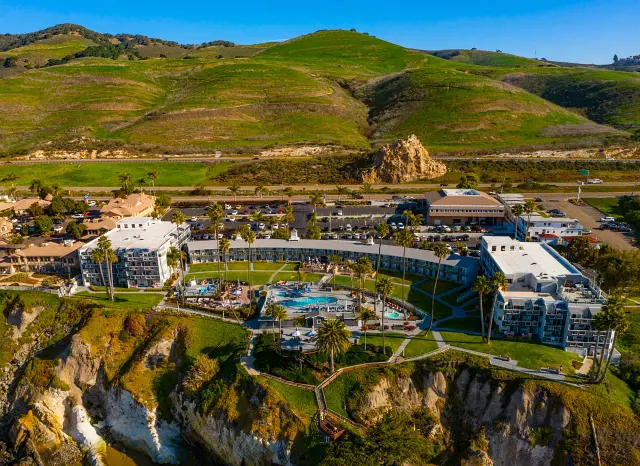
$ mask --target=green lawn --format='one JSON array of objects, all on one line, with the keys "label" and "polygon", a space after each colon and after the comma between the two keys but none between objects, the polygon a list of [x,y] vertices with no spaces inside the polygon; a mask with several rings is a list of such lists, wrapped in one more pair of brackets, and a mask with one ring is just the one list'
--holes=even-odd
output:
[{"label": "green lawn", "polygon": [[458,330],[465,331],[481,332],[481,324],[479,315],[477,316],[467,316],[463,318],[459,318],[448,320],[437,325],[438,327],[447,328]]},{"label": "green lawn", "polygon": [[604,216],[611,216],[617,219],[622,221],[623,217],[618,211],[618,198],[584,198],[583,200],[589,205],[597,209],[602,212]]},{"label": "green lawn", "polygon": [[92,293],[84,291],[76,294],[74,297],[79,298],[89,299],[103,305],[108,308],[124,310],[141,309],[149,309],[159,304],[163,297],[163,294],[159,293],[148,293],[144,292],[138,293],[116,293],[113,301],[109,300],[105,293]]},{"label": "green lawn", "polygon": [[404,357],[407,358],[418,356],[428,353],[437,349],[438,345],[433,336],[428,330],[424,330],[410,340],[404,351]]},{"label": "green lawn", "polygon": [[211,357],[224,361],[231,357],[236,357],[241,355],[248,345],[247,332],[242,326],[236,324],[205,317],[193,316],[186,318],[182,318],[190,325],[193,330],[192,343],[187,351],[187,355],[191,358],[195,359],[199,354],[204,353]]},{"label": "green lawn", "polygon": [[[400,345],[406,338],[404,334],[396,332],[385,332],[385,342],[386,346],[390,346],[394,353]],[[382,346],[382,333],[367,333],[367,344],[370,345]],[[359,342],[362,346],[364,343],[364,335],[362,335]]]},{"label": "green lawn", "polygon": [[[436,294],[439,295],[445,293],[454,289],[462,285],[458,283],[445,280],[439,279],[436,290]],[[420,277],[427,280],[416,285],[421,289],[431,294],[433,291],[433,287],[435,280],[433,277]]]},{"label": "green lawn", "polygon": [[265,378],[264,381],[278,392],[287,403],[309,422],[318,410],[317,403],[314,391],[300,388],[281,383],[277,381]]},{"label": "green lawn", "polygon": [[481,336],[455,332],[443,331],[441,334],[446,343],[463,348],[492,354],[493,355],[505,355],[517,360],[519,366],[526,368],[538,370],[543,367],[556,367],[563,366],[563,371],[568,374],[575,373],[570,363],[573,361],[580,361],[583,359],[574,353],[548,346],[534,343],[493,339],[490,345],[481,342]]},{"label": "green lawn", "polygon": [[[279,272],[275,277],[274,281],[299,281],[299,276],[298,272]],[[316,282],[320,280],[323,276],[322,274],[314,273],[303,273],[302,277],[303,277],[304,281],[309,282]]]},{"label": "green lawn", "polygon": [[[251,275],[252,285],[262,285],[268,283],[273,272],[271,271],[250,271]],[[229,281],[236,281],[247,282],[248,278],[248,271],[244,271],[230,271],[226,273],[222,272],[221,273],[222,278],[226,276]],[[188,281],[192,279],[202,280],[203,279],[214,279],[218,277],[217,271],[211,271],[209,272],[191,273],[187,274],[186,279]]]}]

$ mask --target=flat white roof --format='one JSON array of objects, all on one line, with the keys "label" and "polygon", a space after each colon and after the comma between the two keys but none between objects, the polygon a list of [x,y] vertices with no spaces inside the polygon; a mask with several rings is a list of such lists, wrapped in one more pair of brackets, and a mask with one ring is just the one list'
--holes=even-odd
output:
[{"label": "flat white roof", "polygon": [[[252,245],[252,249],[261,248],[270,249],[274,248],[289,249],[310,249],[327,250],[328,254],[344,252],[354,252],[378,255],[378,242],[374,245],[368,245],[364,242],[336,240],[319,240],[301,239],[297,241],[291,241],[279,239],[256,239]],[[478,263],[478,259],[451,254],[447,258],[443,259],[442,264],[454,267],[475,267]],[[438,259],[432,251],[413,248],[406,248],[406,255],[407,259],[414,259],[437,263]],[[188,251],[215,250],[217,246],[217,240],[206,240],[204,241],[191,241],[187,243]],[[394,245],[382,244],[382,255],[399,257],[403,257],[403,248]],[[248,248],[248,243],[242,240],[231,240],[231,249]]]},{"label": "flat white roof", "polygon": [[444,189],[440,190],[444,193],[445,196],[480,196],[480,194],[477,190],[473,189],[462,189],[459,188],[455,189]]},{"label": "flat white roof", "polygon": [[[148,217],[131,217],[118,221],[114,229],[105,234],[111,241],[113,249],[157,249],[170,239],[169,234],[176,230],[176,225],[167,221],[153,220]],[[97,239],[85,245],[85,248],[92,249]],[[121,228],[126,224],[127,228]]]},{"label": "flat white roof", "polygon": [[[521,242],[508,237],[484,236],[482,240],[486,242],[488,252],[505,275],[523,275],[532,274],[537,277],[547,276],[551,279],[559,276],[580,274],[577,270],[571,270],[550,253],[546,246],[540,243],[526,242]],[[492,246],[496,246],[496,251],[492,251]]]}]

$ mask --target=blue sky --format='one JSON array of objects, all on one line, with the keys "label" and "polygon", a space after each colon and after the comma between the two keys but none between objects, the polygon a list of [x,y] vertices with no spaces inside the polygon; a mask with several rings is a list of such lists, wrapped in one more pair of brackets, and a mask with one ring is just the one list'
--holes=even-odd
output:
[{"label": "blue sky", "polygon": [[404,46],[425,49],[464,48],[497,49],[524,56],[587,63],[609,63],[615,52],[621,57],[640,53],[640,0],[509,0],[482,0],[449,2],[426,0],[408,0],[391,2],[335,0],[315,1],[234,1],[180,2],[138,0],[129,2],[64,0],[60,1],[47,0],[13,1],[0,0],[0,33],[28,32],[63,22],[73,22],[101,32],[117,33],[121,32],[136,33],[187,43],[224,39],[243,44],[285,39],[324,28],[353,28]]}]

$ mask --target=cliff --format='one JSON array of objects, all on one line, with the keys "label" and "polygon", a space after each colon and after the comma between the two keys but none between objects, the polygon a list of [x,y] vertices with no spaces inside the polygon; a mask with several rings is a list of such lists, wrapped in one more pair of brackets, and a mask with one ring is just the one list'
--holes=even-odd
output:
[{"label": "cliff", "polygon": [[410,135],[407,139],[399,140],[392,144],[383,146],[374,156],[372,167],[362,172],[362,180],[366,183],[398,183],[423,179],[431,179],[439,177],[445,174],[447,169],[443,163],[433,160],[416,135]]}]

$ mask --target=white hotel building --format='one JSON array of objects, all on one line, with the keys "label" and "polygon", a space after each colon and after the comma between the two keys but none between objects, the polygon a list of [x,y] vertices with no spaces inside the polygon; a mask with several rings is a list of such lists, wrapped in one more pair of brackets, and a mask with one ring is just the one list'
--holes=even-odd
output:
[{"label": "white hotel building", "polygon": [[[190,232],[189,226],[185,224],[178,226],[170,222],[157,220],[147,217],[130,217],[117,221],[116,228],[104,234],[110,240],[119,260],[112,265],[114,284],[117,287],[133,288],[140,287],[162,287],[167,279],[171,277],[171,270],[167,263],[166,255],[171,247],[181,248],[189,238]],[[85,286],[94,285],[103,286],[99,265],[91,260],[91,253],[97,246],[98,238],[78,249],[82,276]],[[102,263],[102,268],[105,278],[107,273],[106,264]]]},{"label": "white hotel building", "polygon": [[[497,271],[504,273],[509,283],[507,290],[500,293],[493,318],[499,332],[509,336],[532,336],[544,343],[558,346],[582,354],[592,354],[597,337],[601,348],[607,332],[592,332],[590,325],[592,318],[601,311],[606,301],[605,296],[577,268],[546,244],[542,243],[522,242],[506,237],[483,236],[481,246],[481,265],[483,273],[489,277]],[[610,347],[612,338],[606,344]]]}]

